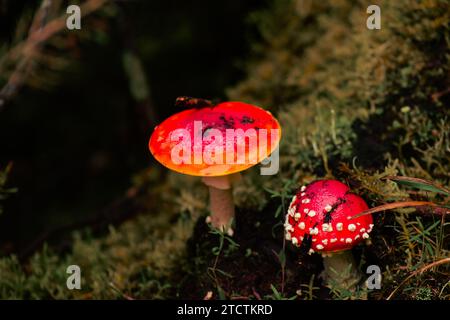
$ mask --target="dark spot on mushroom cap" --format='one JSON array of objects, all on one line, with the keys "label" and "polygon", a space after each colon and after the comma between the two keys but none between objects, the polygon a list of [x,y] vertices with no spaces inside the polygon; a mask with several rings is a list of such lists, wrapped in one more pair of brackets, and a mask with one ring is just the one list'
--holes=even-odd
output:
[{"label": "dark spot on mushroom cap", "polygon": [[212,127],[214,126],[208,125],[210,126],[206,126],[205,128],[202,128],[202,136],[203,136],[208,133],[209,130],[214,128]]},{"label": "dark spot on mushroom cap", "polygon": [[[332,221],[332,217],[331,214],[336,210],[338,206],[346,202],[346,199],[342,197],[340,197],[337,202],[331,205],[332,208],[331,209],[329,212],[326,212],[323,222],[325,223],[329,223]],[[347,191],[346,194],[348,193]]]},{"label": "dark spot on mushroom cap", "polygon": [[323,221],[325,222],[323,223],[330,223],[332,221],[331,210],[330,212],[326,212],[325,216]]},{"label": "dark spot on mushroom cap", "polygon": [[228,120],[225,115],[222,115],[218,118],[223,122],[223,126],[227,129],[231,129],[234,128],[235,124],[233,117],[229,117]]}]

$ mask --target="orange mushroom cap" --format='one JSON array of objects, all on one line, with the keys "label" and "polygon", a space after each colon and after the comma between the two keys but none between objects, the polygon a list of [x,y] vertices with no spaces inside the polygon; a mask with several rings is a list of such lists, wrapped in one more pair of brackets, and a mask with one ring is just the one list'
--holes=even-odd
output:
[{"label": "orange mushroom cap", "polygon": [[281,128],[278,122],[270,112],[259,107],[241,102],[225,102],[212,106],[190,109],[182,111],[169,117],[154,129],[149,142],[149,148],[153,156],[164,166],[174,171],[195,176],[222,176],[242,171],[259,163],[270,155],[278,145],[281,137]]}]

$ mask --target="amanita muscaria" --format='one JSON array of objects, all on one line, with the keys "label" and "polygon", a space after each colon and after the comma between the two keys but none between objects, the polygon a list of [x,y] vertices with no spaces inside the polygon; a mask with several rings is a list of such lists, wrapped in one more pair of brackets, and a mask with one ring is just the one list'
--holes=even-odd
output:
[{"label": "amanita muscaria", "polygon": [[210,207],[211,214],[207,221],[212,223],[215,228],[226,231],[232,236],[231,222],[234,217],[235,213],[232,191],[232,183],[238,180],[241,172],[259,163],[268,157],[277,147],[281,136],[281,129],[278,122],[271,113],[259,107],[241,102],[226,102],[214,104],[207,100],[184,97],[177,98],[176,105],[190,108],[169,117],[154,129],[149,142],[149,148],[154,157],[164,166],[174,171],[189,175],[202,177],[202,182],[209,187]]},{"label": "amanita muscaria", "polygon": [[319,180],[301,188],[292,200],[286,216],[285,229],[285,237],[296,246],[304,249],[310,254],[317,252],[323,253],[325,280],[328,285],[353,290],[362,279],[361,275],[351,253],[351,249],[363,240],[368,239],[373,227],[372,215],[364,215],[357,218],[351,217],[369,208],[361,197],[351,193],[347,185],[335,180]]}]

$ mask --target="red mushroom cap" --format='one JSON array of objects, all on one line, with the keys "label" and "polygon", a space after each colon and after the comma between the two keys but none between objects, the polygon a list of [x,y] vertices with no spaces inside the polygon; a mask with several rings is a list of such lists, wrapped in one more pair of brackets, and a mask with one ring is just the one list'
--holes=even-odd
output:
[{"label": "red mushroom cap", "polygon": [[362,198],[354,194],[349,193],[349,188],[344,184],[335,180],[320,180],[314,182],[307,186],[303,186],[294,197],[291,203],[286,217],[285,230],[286,239],[291,241],[294,245],[299,246],[303,245],[305,248],[309,249],[309,253],[316,252],[333,252],[351,249],[354,246],[365,239],[369,238],[369,234],[372,230],[373,226],[373,220],[371,215],[365,215],[358,218],[351,219],[351,217],[369,208]]},{"label": "red mushroom cap", "polygon": [[[195,176],[222,176],[242,171],[260,162],[270,155],[278,145],[281,137],[281,128],[278,122],[270,112],[256,106],[241,102],[224,102],[220,104],[185,110],[171,116],[155,128],[149,141],[149,148],[154,157],[163,165],[174,171]],[[171,134],[180,129],[184,130],[190,138],[190,154],[188,163],[174,163],[170,153],[180,140],[171,138]],[[204,161],[195,161],[196,148],[201,155],[212,141],[217,142],[212,137],[212,129],[222,135],[223,141],[219,144],[223,147],[215,150],[215,158],[224,159],[222,164],[218,163],[208,163]],[[256,144],[247,143],[251,138],[245,137],[245,143],[239,142],[237,138],[232,141],[227,141],[228,128],[236,131],[255,133]],[[237,152],[244,144],[245,150],[245,161],[237,161]],[[196,137],[202,137],[200,144],[196,144]],[[234,163],[229,163],[225,159],[235,159]],[[260,139],[267,138],[264,145]],[[194,126],[201,121],[201,127]],[[251,156],[255,156],[254,161],[249,160]]]}]

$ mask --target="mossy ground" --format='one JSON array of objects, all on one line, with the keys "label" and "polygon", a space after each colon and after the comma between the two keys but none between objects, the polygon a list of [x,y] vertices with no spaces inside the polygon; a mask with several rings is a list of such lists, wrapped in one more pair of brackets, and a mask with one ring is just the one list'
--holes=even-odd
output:
[{"label": "mossy ground", "polygon": [[[52,247],[36,252],[29,261],[19,263],[14,256],[1,258],[0,263],[0,298],[178,298],[203,299],[211,290],[212,298],[271,299],[349,299],[352,295],[323,287],[319,276],[322,268],[320,255],[306,255],[283,243],[282,222],[290,198],[299,186],[321,178],[336,178],[346,183],[372,207],[397,201],[426,200],[448,207],[449,195],[404,187],[386,178],[397,175],[421,178],[443,186],[450,185],[449,64],[450,20],[449,2],[441,0],[415,1],[376,1],[382,9],[382,30],[372,31],[365,29],[367,1],[280,1],[274,1],[270,10],[253,14],[252,19],[260,28],[260,38],[255,44],[253,58],[247,62],[247,79],[229,91],[229,97],[269,107],[279,119],[283,129],[283,137],[280,149],[280,173],[274,176],[259,176],[257,168],[248,170],[234,192],[237,207],[236,234],[232,239],[211,231],[204,222],[207,211],[207,191],[197,179],[170,173],[163,177],[157,164],[136,176],[135,187],[146,189],[136,200],[140,205],[142,214],[105,233],[93,236],[86,231],[74,234],[71,248],[63,253]],[[401,284],[393,299],[450,299],[450,271],[448,263],[428,268],[402,283],[412,273],[450,256],[448,218],[435,209],[419,210],[403,208],[374,214],[375,226],[370,243],[358,246],[353,252],[361,263],[361,271],[369,264],[379,265],[382,271],[382,289],[369,292],[369,299],[385,299]],[[65,286],[65,268],[70,264],[79,264],[83,271],[82,291],[68,291]]]}]

